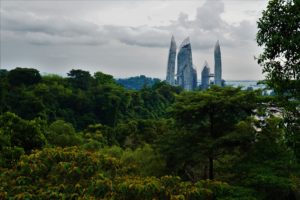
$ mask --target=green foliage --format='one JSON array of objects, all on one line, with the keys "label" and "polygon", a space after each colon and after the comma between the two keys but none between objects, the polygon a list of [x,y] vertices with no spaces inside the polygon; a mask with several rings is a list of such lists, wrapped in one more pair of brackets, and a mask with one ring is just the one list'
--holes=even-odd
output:
[{"label": "green foliage", "polygon": [[87,151],[82,151],[75,147],[71,148],[44,148],[43,150],[34,152],[30,155],[22,156],[15,169],[4,171],[0,176],[0,193],[4,194],[5,192],[8,197],[21,198],[28,194],[33,199],[65,198],[69,199],[75,196],[82,196],[86,194],[94,194],[94,191],[99,190],[98,188],[93,188],[93,186],[97,181],[110,179],[119,174],[126,172],[126,167],[121,169],[120,163],[117,159],[96,153],[92,153]]},{"label": "green foliage", "polygon": [[17,114],[23,118],[28,119],[28,120],[33,119],[37,117],[44,117],[44,112],[45,106],[39,97],[36,96],[33,91],[26,91],[22,89],[17,88],[9,93],[7,96],[10,101],[9,105],[10,107],[9,111]]},{"label": "green foliage", "polygon": [[165,169],[165,162],[161,155],[157,152],[151,147],[152,146],[147,144],[147,145],[138,148],[134,150],[128,149],[123,150],[122,148],[118,146],[106,147],[100,151],[104,154],[106,154],[115,157],[121,160],[124,165],[128,166],[132,166],[132,171],[133,169],[134,174],[145,177],[148,176],[156,176],[158,177],[164,175]]},{"label": "green foliage", "polygon": [[[162,154],[167,157],[168,166],[171,171],[177,171],[188,178],[197,180],[201,177],[214,179],[214,161],[218,156],[223,155],[227,145],[234,147],[242,144],[242,134],[234,134],[235,126],[238,122],[250,116],[257,103],[255,92],[243,91],[238,88],[222,88],[214,87],[206,91],[196,92],[186,92],[179,96],[177,101],[172,108],[171,114],[175,120],[175,125],[177,129],[170,133],[162,136],[158,145]],[[203,167],[205,171],[201,174],[195,174],[193,169]],[[198,165],[202,162],[202,166]]]},{"label": "green foliage", "polygon": [[299,27],[300,21],[300,4],[299,0],[273,0],[268,3],[267,9],[263,11],[262,16],[258,22],[257,42],[259,46],[264,46],[264,50],[258,59],[258,63],[262,65],[263,71],[266,75],[266,83],[274,90],[277,95],[278,106],[283,107],[284,116],[286,125],[286,137],[289,141],[289,145],[294,151],[300,161],[300,111],[300,53],[300,31]]},{"label": "green foliage", "polygon": [[262,17],[259,19],[258,24],[257,42],[259,46],[264,46],[264,50],[257,61],[263,66],[263,72],[267,74],[267,83],[271,85],[278,93],[286,95],[290,97],[296,97],[299,101],[300,73],[300,32],[299,28],[300,18],[300,2],[297,0],[285,1],[287,0],[274,0],[269,2],[267,9],[263,13]]},{"label": "green foliage", "polygon": [[114,132],[112,128],[111,127],[100,124],[96,124],[94,125],[90,125],[83,131],[83,135],[82,136],[84,140],[84,147],[85,149],[94,150],[98,150],[108,145],[112,146],[110,145],[116,144]]},{"label": "green foliage", "polygon": [[41,80],[41,75],[40,75],[38,70],[31,68],[16,68],[10,71],[9,72],[7,76],[8,80],[8,82],[13,86],[19,86],[23,84],[26,85],[31,85],[39,83]]},{"label": "green foliage", "polygon": [[167,132],[170,127],[171,120],[152,120],[148,119],[148,120],[139,119],[137,120],[133,120],[126,122],[120,123],[115,127],[116,139],[121,146],[135,149],[136,148],[142,146],[147,143],[149,144],[154,143],[155,140],[161,135],[162,135]]},{"label": "green foliage", "polygon": [[239,159],[233,167],[236,176],[233,180],[238,180],[238,184],[253,188],[260,192],[264,199],[289,199],[294,190],[294,184],[291,178],[297,174],[297,169],[299,166],[296,162],[292,151],[286,146],[284,138],[284,130],[282,125],[282,119],[272,117],[266,120],[266,123],[256,137],[256,142],[251,144],[245,153],[244,156]]},{"label": "green foliage", "polygon": [[253,200],[257,199],[257,196],[255,195],[255,191],[253,190],[241,187],[238,187],[232,186],[225,182],[215,181],[211,181],[207,180],[205,181],[200,181],[195,185],[197,186],[204,187],[210,189],[214,195],[215,199],[226,200]]},{"label": "green foliage", "polygon": [[72,69],[68,74],[70,82],[73,87],[77,89],[82,89],[84,90],[89,88],[92,78],[89,72],[87,71],[82,70],[78,69]]},{"label": "green foliage", "polygon": [[102,84],[115,84],[115,82],[113,78],[113,76],[106,74],[105,74],[101,72],[97,72],[94,74],[95,80],[97,85]]},{"label": "green foliage", "polygon": [[86,70],[72,70],[67,78],[54,75],[43,76],[40,81],[33,84],[25,83],[13,85],[8,81],[9,70],[0,74],[0,199],[167,199],[188,199],[192,200],[237,199],[249,200],[260,199],[297,199],[300,186],[300,169],[297,157],[297,128],[297,118],[291,118],[287,121],[287,113],[292,111],[298,101],[287,102],[283,115],[276,119],[268,110],[273,108],[278,101],[276,97],[268,98],[259,95],[260,91],[243,91],[239,88],[224,87],[226,88],[213,87],[206,91],[182,92],[180,88],[170,86],[164,82],[158,82],[149,87],[145,87],[138,91],[127,90],[115,82],[112,76],[97,71],[92,77]]},{"label": "green foliage", "polygon": [[167,199],[208,200],[223,197],[219,199],[238,199],[242,194],[247,197],[242,199],[253,199],[249,190],[231,186],[225,183],[210,181],[204,181],[194,184],[187,182],[182,182],[179,177],[165,176],[160,178],[150,177],[143,177],[128,175],[131,169],[124,163],[118,159],[101,153],[85,151],[73,146],[72,148],[45,148],[41,150],[34,151],[31,155],[22,156],[16,167],[10,170],[3,170],[0,176],[0,197],[6,199],[10,198],[23,199],[71,199],[75,198],[86,199],[122,199],[126,200],[153,199],[159,199],[163,200]]},{"label": "green foliage", "polygon": [[130,89],[139,90],[146,87],[151,87],[156,83],[160,81],[159,79],[154,79],[147,77],[143,75],[139,76],[133,77],[122,79],[117,79],[117,82],[125,87],[125,88]]},{"label": "green foliage", "polygon": [[46,137],[50,144],[57,146],[64,147],[69,146],[73,146],[78,145],[82,143],[81,138],[76,134],[75,130],[72,125],[72,124],[64,122],[63,120],[57,120],[50,125],[46,134]]},{"label": "green foliage", "polygon": [[20,147],[24,148],[25,151],[28,152],[34,149],[40,148],[46,144],[46,140],[45,137],[39,128],[35,120],[30,121],[24,120],[12,113],[7,112],[0,116],[0,126],[1,134],[2,138],[6,136],[6,141],[7,145],[4,146],[15,147]]},{"label": "green foliage", "polygon": [[[167,108],[174,102],[176,94],[180,92],[179,89],[168,85],[164,83],[159,83],[149,87],[145,88],[141,91],[130,91],[117,84],[111,75],[108,75],[101,72],[96,72],[92,77],[88,71],[78,70],[71,70],[66,78],[55,75],[47,75],[36,79],[32,78],[39,72],[33,69],[21,68],[2,73],[0,80],[0,112],[3,113],[8,111],[15,113],[22,118],[30,120],[39,117],[48,121],[51,123],[57,120],[63,120],[72,124],[76,130],[84,130],[88,125],[99,123],[113,127],[122,122],[133,119],[157,119],[165,115]],[[21,83],[14,83],[13,80],[19,81]],[[22,78],[18,78],[14,76],[22,76]]]},{"label": "green foliage", "polygon": [[[23,148],[14,146],[14,147],[9,146],[5,146],[2,144],[1,143],[0,160],[0,167],[8,168],[13,166],[19,159],[24,153],[24,149]],[[3,135],[0,135],[0,136],[2,140]]]}]

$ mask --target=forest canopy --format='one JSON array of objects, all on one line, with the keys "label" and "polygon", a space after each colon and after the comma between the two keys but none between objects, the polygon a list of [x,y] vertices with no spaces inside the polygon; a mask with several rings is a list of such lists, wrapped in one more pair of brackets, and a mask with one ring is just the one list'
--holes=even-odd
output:
[{"label": "forest canopy", "polygon": [[[37,199],[70,199],[85,198],[104,199],[293,199],[299,194],[299,153],[290,144],[283,118],[271,112],[270,108],[276,104],[276,97],[262,96],[262,90],[252,91],[229,87],[212,87],[207,90],[186,92],[162,82],[157,82],[151,87],[145,87],[140,90],[128,90],[117,83],[112,76],[97,71],[94,75],[79,69],[71,70],[67,77],[52,75],[41,76],[36,69],[26,68],[18,68],[1,72],[0,158],[0,198]],[[19,82],[9,81],[12,76],[20,77]]]}]

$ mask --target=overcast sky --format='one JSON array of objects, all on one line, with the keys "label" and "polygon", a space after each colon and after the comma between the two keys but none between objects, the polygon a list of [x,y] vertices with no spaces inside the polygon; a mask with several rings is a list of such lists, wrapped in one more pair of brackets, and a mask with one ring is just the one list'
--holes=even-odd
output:
[{"label": "overcast sky", "polygon": [[0,0],[1,30],[1,68],[11,69],[17,67],[33,67],[43,72],[64,74],[73,68],[79,68],[93,72],[98,71],[111,74],[117,78],[142,75],[165,79],[169,44],[173,33],[178,47],[184,38],[190,36],[193,53],[193,61],[197,69],[199,78],[206,59],[213,71],[213,48],[216,41],[220,39],[223,69],[223,79],[228,80],[238,80],[247,79],[255,80],[262,79],[261,68],[253,58],[262,50],[256,46],[255,35],[257,31],[256,22],[267,5],[267,0],[183,0],[179,1],[169,0],[154,1],[150,0],[138,0],[134,1],[120,0],[107,1],[93,0],[66,0],[62,1],[54,0],[49,1],[43,0],[18,1],[14,0]]}]

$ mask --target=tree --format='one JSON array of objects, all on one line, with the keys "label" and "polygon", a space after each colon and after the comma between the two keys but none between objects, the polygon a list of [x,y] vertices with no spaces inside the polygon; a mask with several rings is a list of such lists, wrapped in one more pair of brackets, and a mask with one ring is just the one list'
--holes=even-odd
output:
[{"label": "tree", "polygon": [[10,71],[9,72],[7,78],[8,78],[8,82],[13,86],[19,86],[23,84],[26,85],[31,85],[39,83],[41,80],[41,75],[40,75],[38,70],[31,68],[16,68]]},{"label": "tree", "polygon": [[45,106],[40,98],[30,90],[26,90],[23,88],[17,88],[9,92],[6,98],[9,103],[9,107],[10,105],[9,111],[16,113],[16,114],[24,119],[32,119],[39,116],[43,116],[43,114],[45,110]]},{"label": "tree", "polygon": [[285,108],[284,114],[288,132],[287,138],[289,141],[290,145],[296,152],[300,160],[300,157],[300,94],[300,30],[299,26],[300,22],[300,0],[274,0],[269,2],[267,8],[258,22],[258,26],[257,41],[258,45],[264,47],[263,53],[259,57],[257,62],[263,66],[263,71],[266,75],[266,81],[269,86],[274,89],[275,93],[279,96],[278,100],[281,106]]},{"label": "tree", "polygon": [[[259,131],[256,131],[255,138],[255,142],[251,142],[240,157],[236,159],[230,171],[234,174],[231,178],[234,183],[246,187],[255,189],[262,199],[273,199],[277,200],[286,199],[295,199],[296,192],[299,187],[299,177],[297,177],[299,166],[296,162],[293,152],[286,144],[284,139],[285,135],[284,134],[285,130],[283,126],[283,119],[272,117],[266,117],[264,124]],[[248,125],[247,129],[243,132],[254,130],[254,127]]]},{"label": "tree", "polygon": [[81,138],[77,135],[76,134],[75,130],[72,125],[72,124],[66,122],[62,120],[57,120],[50,125],[47,132],[47,138],[50,143],[56,146],[66,147],[67,146],[73,146],[81,144]]},{"label": "tree", "polygon": [[242,133],[239,135],[235,134],[235,125],[240,121],[245,119],[251,115],[256,107],[256,92],[243,91],[239,88],[224,88],[214,87],[206,91],[196,92],[185,92],[179,96],[172,109],[171,114],[175,121],[176,129],[172,132],[164,136],[160,143],[159,147],[168,157],[170,163],[167,163],[168,166],[177,166],[183,175],[190,179],[194,179],[193,168],[201,163],[204,170],[203,178],[214,179],[214,160],[224,153],[224,149],[228,148],[226,144],[235,145],[241,145],[244,139]]},{"label": "tree", "polygon": [[95,72],[94,75],[95,79],[97,84],[115,84],[115,82],[112,75],[105,74],[101,72]]},{"label": "tree", "polygon": [[30,121],[24,120],[12,113],[8,112],[0,116],[0,129],[3,135],[5,135],[9,138],[11,147],[15,147],[13,146],[22,147],[27,152],[31,151],[31,150],[40,148],[46,144],[46,140],[38,125],[35,120]]},{"label": "tree", "polygon": [[5,100],[5,98],[8,92],[8,86],[7,77],[8,71],[6,70],[0,69],[0,113],[1,115],[4,111],[7,103]]},{"label": "tree", "polygon": [[92,79],[92,78],[89,72],[87,71],[82,70],[78,69],[72,69],[68,74],[68,76],[70,77],[71,85],[72,83],[73,87],[78,88],[84,90],[88,89],[91,83]]},{"label": "tree", "polygon": [[267,74],[268,83],[278,92],[282,94],[298,95],[300,94],[299,90],[300,68],[300,31],[299,27],[300,19],[300,2],[295,0],[285,1],[287,0],[274,0],[269,2],[267,9],[263,12],[263,16],[259,19],[258,24],[257,42],[259,46],[264,46],[264,52],[259,56],[258,63],[263,66],[263,72]]}]

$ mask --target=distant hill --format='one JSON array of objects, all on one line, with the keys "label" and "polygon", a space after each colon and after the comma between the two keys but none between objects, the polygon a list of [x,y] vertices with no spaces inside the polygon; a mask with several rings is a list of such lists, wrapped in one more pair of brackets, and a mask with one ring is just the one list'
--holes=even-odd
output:
[{"label": "distant hill", "polygon": [[147,77],[143,75],[139,75],[141,76],[137,76],[128,78],[116,79],[117,83],[121,84],[123,86],[128,89],[140,90],[141,89],[144,87],[150,87],[156,83],[161,81],[161,80],[157,78],[153,78]]}]

